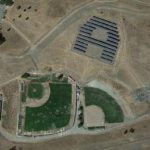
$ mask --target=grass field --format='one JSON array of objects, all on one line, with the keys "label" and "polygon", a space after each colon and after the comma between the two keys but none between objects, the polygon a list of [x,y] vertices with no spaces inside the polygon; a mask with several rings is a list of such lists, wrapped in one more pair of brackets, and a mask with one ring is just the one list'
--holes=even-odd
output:
[{"label": "grass field", "polygon": [[59,128],[64,127],[69,123],[70,119],[71,103],[72,93],[72,89],[70,84],[58,83],[50,83],[51,94],[47,102],[43,105],[39,107],[32,108],[28,107],[26,108],[25,125],[25,130],[28,131],[45,131],[51,129]]},{"label": "grass field", "polygon": [[30,82],[28,86],[28,97],[34,99],[41,99],[43,95],[43,90],[44,92],[43,85],[39,82]]},{"label": "grass field", "polygon": [[86,106],[92,105],[96,105],[100,107],[103,111],[105,115],[105,121],[109,123],[112,123],[123,122],[124,118],[124,116],[122,110],[118,104],[116,103],[115,99],[106,93],[106,92],[96,88],[89,87],[85,87],[84,89],[85,93],[85,102]]}]

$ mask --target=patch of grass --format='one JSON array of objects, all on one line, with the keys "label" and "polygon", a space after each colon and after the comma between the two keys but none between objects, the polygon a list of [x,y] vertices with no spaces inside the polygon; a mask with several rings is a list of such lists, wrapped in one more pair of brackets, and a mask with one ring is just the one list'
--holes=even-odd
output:
[{"label": "patch of grass", "polygon": [[28,97],[34,99],[41,99],[43,95],[43,90],[44,92],[43,85],[41,83],[37,82],[30,82],[28,86]]},{"label": "patch of grass", "polygon": [[14,1],[13,3],[13,0],[0,0],[0,4],[2,4],[9,5],[9,6],[13,5]]},{"label": "patch of grass", "polygon": [[25,130],[28,131],[45,131],[51,129],[60,128],[64,127],[69,124],[70,119],[71,103],[72,93],[72,89],[71,84],[54,83],[50,83],[51,94],[47,102],[43,105],[39,107],[32,108],[28,107],[26,108],[25,125]]},{"label": "patch of grass", "polygon": [[109,123],[114,123],[123,122],[124,118],[124,116],[122,110],[118,104],[113,97],[112,97],[106,93],[106,92],[96,88],[89,87],[85,87],[84,89],[85,93],[85,102],[86,106],[95,105],[101,107],[105,115],[105,121]]}]

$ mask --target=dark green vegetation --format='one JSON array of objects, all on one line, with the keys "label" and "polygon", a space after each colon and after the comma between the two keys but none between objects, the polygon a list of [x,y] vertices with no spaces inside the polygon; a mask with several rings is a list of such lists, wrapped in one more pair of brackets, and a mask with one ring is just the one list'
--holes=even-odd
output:
[{"label": "dark green vegetation", "polygon": [[25,130],[28,131],[43,131],[51,129],[59,128],[64,127],[69,123],[70,118],[71,104],[72,92],[72,88],[70,84],[54,83],[50,83],[51,94],[47,102],[43,105],[39,107],[32,108],[28,107],[26,109],[25,126]]},{"label": "dark green vegetation", "polygon": [[4,43],[6,40],[2,33],[0,33],[0,45]]},{"label": "dark green vegetation", "polygon": [[44,92],[43,85],[41,83],[37,82],[30,82],[28,86],[28,97],[34,99],[41,99],[43,95],[43,90]]},{"label": "dark green vegetation", "polygon": [[0,119],[1,121],[1,117],[2,107],[2,101],[0,99]]},{"label": "dark green vegetation", "polygon": [[3,4],[11,6],[14,2],[12,1],[14,0],[0,0],[0,4]]},{"label": "dark green vegetation", "polygon": [[89,130],[93,130],[102,129],[106,128],[103,126],[101,127],[88,127]]},{"label": "dark green vegetation", "polygon": [[85,100],[86,106],[92,105],[96,105],[100,107],[101,107],[104,112],[105,116],[105,121],[109,123],[112,123],[123,122],[124,118],[123,113],[120,107],[116,102],[114,98],[107,94],[106,92],[96,88],[89,87],[85,87],[84,89],[85,93]]},{"label": "dark green vegetation", "polygon": [[56,78],[56,74],[53,74],[52,77],[52,81],[55,82],[59,82],[68,83],[68,78],[63,76],[62,74],[57,77]]},{"label": "dark green vegetation", "polygon": [[31,77],[30,76],[30,74],[29,73],[25,73],[20,77],[25,78]]}]

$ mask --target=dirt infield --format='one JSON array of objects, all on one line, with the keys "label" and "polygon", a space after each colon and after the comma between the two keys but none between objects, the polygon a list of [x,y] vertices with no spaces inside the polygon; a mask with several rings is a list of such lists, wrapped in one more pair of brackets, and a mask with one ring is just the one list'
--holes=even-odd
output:
[{"label": "dirt infield", "polygon": [[50,97],[50,90],[49,83],[44,83],[42,84],[44,89],[42,90],[44,90],[43,93],[42,98],[38,99],[34,99],[27,97],[26,103],[22,105],[32,107],[37,107],[41,106],[47,102],[49,97]]}]

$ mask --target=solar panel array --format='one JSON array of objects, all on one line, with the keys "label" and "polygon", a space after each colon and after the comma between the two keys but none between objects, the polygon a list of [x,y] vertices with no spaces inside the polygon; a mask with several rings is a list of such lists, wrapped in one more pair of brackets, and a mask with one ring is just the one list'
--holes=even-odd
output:
[{"label": "solar panel array", "polygon": [[[73,49],[74,50],[81,53],[86,54],[87,49],[89,44],[95,45],[96,46],[102,49],[102,51],[100,54],[99,59],[105,62],[106,63],[112,64],[114,61],[118,48],[118,47],[120,40],[118,32],[117,24],[113,22],[107,20],[94,16],[90,19],[84,24],[80,27],[79,32],[76,39]],[[103,29],[107,31],[107,39],[105,40],[95,39],[97,38],[92,37],[92,32],[98,28],[99,28]]]}]

